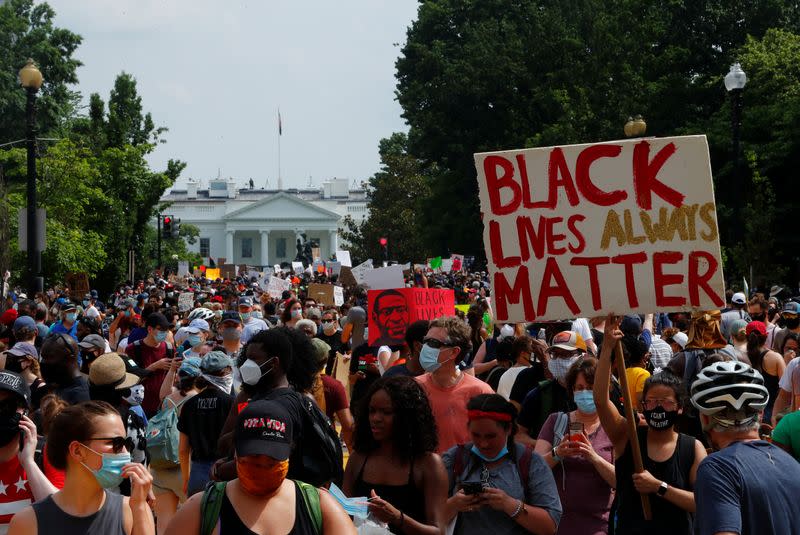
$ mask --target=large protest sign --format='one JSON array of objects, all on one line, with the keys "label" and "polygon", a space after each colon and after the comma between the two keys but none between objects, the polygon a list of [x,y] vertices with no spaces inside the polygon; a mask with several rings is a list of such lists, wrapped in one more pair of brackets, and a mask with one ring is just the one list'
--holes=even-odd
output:
[{"label": "large protest sign", "polygon": [[368,304],[369,316],[368,320],[369,344],[377,346],[382,345],[400,345],[404,343],[405,332],[408,325],[418,320],[430,320],[447,315],[453,315],[455,299],[453,289],[400,288],[384,290],[368,290]]},{"label": "large protest sign", "polygon": [[220,269],[218,268],[214,269],[210,268],[207,268],[205,273],[205,277],[208,279],[213,280],[220,278]]},{"label": "large protest sign", "polygon": [[318,303],[333,306],[335,305],[334,286],[329,284],[312,283],[308,285],[307,294],[307,298],[313,298]]},{"label": "large protest sign", "polygon": [[344,305],[344,294],[342,286],[334,286],[334,305],[338,307]]},{"label": "large protest sign", "polygon": [[336,257],[337,261],[341,263],[342,266],[348,267],[352,267],[352,263],[349,251],[345,250],[336,250]]},{"label": "large protest sign", "polygon": [[187,261],[180,261],[178,262],[178,266],[177,273],[178,277],[183,277],[189,274],[189,262]]},{"label": "large protest sign", "polygon": [[274,276],[270,276],[266,291],[273,298],[280,299],[284,291],[291,290],[292,285],[290,280],[285,280]]},{"label": "large protest sign", "polygon": [[193,306],[194,302],[194,293],[190,292],[183,292],[179,294],[178,303],[178,308],[179,312],[185,312],[191,310]]},{"label": "large protest sign", "polygon": [[372,261],[373,260],[369,259],[355,267],[351,268],[353,277],[355,278],[357,284],[365,285],[367,281],[366,276],[367,272],[373,269]]},{"label": "large protest sign", "polygon": [[297,262],[293,261],[292,264],[292,268],[295,274],[301,274],[303,273],[305,268],[302,262]]},{"label": "large protest sign", "polygon": [[724,288],[717,222],[706,136],[684,136],[475,154],[484,229],[484,240],[495,299],[495,310],[498,321],[525,321],[559,319],[616,313],[714,309],[724,306]]},{"label": "large protest sign", "polygon": [[364,285],[371,289],[385,289],[400,288],[404,287],[403,265],[395,265],[393,266],[385,267],[367,270],[364,276]]},{"label": "large protest sign", "polygon": [[87,273],[83,272],[72,272],[66,274],[66,282],[69,287],[69,291],[71,299],[80,302],[86,294],[90,292],[90,287]]},{"label": "large protest sign", "polygon": [[354,276],[351,267],[342,266],[340,272],[338,280],[341,284],[348,286],[354,286],[358,284],[358,282]]}]

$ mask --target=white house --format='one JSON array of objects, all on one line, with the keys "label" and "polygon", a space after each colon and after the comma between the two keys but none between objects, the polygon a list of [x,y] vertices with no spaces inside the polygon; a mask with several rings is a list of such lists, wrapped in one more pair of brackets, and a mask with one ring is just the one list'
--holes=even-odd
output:
[{"label": "white house", "polygon": [[292,261],[296,255],[296,241],[303,234],[319,243],[321,258],[328,258],[338,247],[340,225],[344,216],[349,215],[358,222],[367,217],[366,191],[362,188],[350,188],[347,179],[334,178],[325,182],[318,188],[278,190],[239,188],[233,180],[217,178],[209,181],[207,189],[202,189],[199,181],[189,180],[185,190],[174,189],[162,196],[161,201],[173,203],[164,212],[185,223],[197,226],[200,231],[198,243],[187,246],[207,259],[212,258],[217,262],[222,258],[227,263],[244,264],[263,267]]}]

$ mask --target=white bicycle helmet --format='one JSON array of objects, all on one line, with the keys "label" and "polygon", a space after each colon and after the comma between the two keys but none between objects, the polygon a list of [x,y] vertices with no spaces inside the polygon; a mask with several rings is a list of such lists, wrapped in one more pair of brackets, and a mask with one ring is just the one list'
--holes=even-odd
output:
[{"label": "white bicycle helmet", "polygon": [[[759,412],[764,410],[769,400],[769,395],[761,374],[750,366],[737,361],[715,363],[701,370],[691,388],[691,401],[700,413],[713,417],[720,424],[729,427],[747,424],[757,418]],[[728,418],[717,416],[719,412],[724,412]]]},{"label": "white bicycle helmet", "polygon": [[211,321],[215,317],[215,313],[211,310],[206,308],[201,307],[193,310],[189,313],[188,318],[189,320],[202,319],[206,321]]}]

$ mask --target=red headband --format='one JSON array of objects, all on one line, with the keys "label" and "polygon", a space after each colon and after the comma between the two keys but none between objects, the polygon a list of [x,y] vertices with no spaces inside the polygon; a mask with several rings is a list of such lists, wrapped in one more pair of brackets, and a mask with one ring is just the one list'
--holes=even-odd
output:
[{"label": "red headband", "polygon": [[471,421],[479,419],[486,418],[497,421],[504,422],[512,422],[512,417],[510,414],[504,413],[483,411],[481,410],[468,410],[468,420]]}]

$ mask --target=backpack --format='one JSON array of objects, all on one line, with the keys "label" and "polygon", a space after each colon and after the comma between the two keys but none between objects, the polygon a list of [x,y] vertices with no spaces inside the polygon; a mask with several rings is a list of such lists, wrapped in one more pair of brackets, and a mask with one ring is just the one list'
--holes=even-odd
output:
[{"label": "backpack", "polygon": [[564,412],[558,412],[556,418],[553,431],[554,433],[552,444],[554,448],[555,447],[560,444],[567,431],[568,426],[569,422],[569,417],[568,413]]},{"label": "backpack", "polygon": [[[515,444],[517,450],[516,463],[517,469],[523,486],[526,502],[529,502],[529,489],[530,469],[533,453],[533,449],[526,445],[520,455],[519,450],[522,445]],[[464,468],[468,466],[470,457],[470,451],[472,444],[458,444],[454,457],[452,473],[454,484],[453,489],[461,482],[460,478]]]},{"label": "backpack", "polygon": [[[224,495],[227,482],[210,482],[205,489],[201,501],[201,520],[200,535],[210,535],[218,524]],[[304,504],[314,526],[315,533],[322,534],[322,513],[320,505],[319,490],[312,485],[300,481],[294,480],[295,485],[300,489]]]},{"label": "backpack", "polygon": [[331,482],[341,484],[343,476],[343,452],[340,440],[330,421],[313,400],[306,396],[300,395],[303,408],[303,424],[302,439],[300,444],[304,479],[309,483],[318,486],[324,486]]},{"label": "backpack", "polygon": [[164,400],[172,403],[172,407],[162,405],[161,410],[148,422],[146,430],[147,449],[150,455],[150,465],[157,469],[169,469],[180,465],[179,454],[179,432],[177,428],[178,418],[178,409],[191,397],[188,397],[176,405],[169,397]]}]

